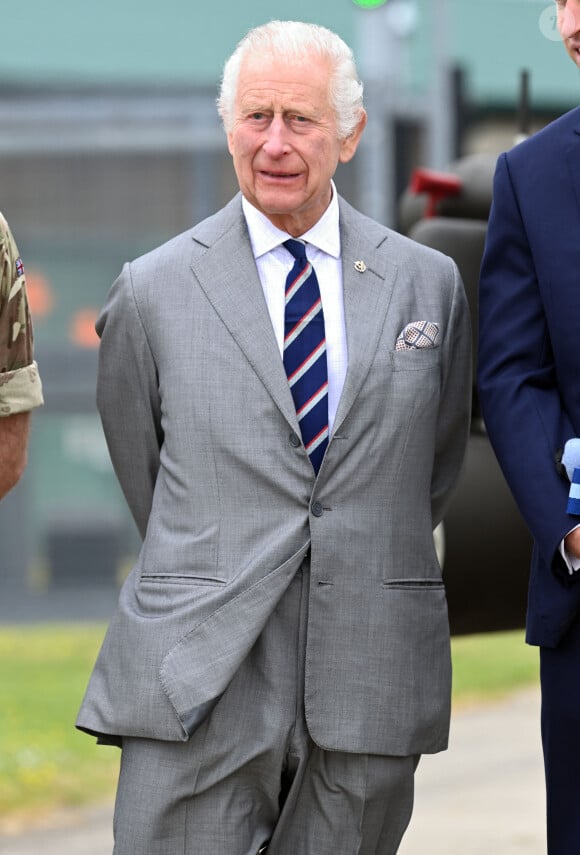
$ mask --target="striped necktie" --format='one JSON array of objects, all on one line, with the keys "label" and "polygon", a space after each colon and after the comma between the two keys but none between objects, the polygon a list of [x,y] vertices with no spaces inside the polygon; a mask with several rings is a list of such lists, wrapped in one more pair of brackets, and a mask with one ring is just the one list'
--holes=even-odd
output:
[{"label": "striped necktie", "polygon": [[302,241],[290,239],[284,242],[284,247],[294,256],[295,262],[286,280],[285,295],[285,331],[283,361],[297,412],[304,445],[316,473],[319,469],[328,443],[329,432],[328,421],[328,383],[326,345],[323,313],[318,281],[313,268],[306,256],[305,246]]}]

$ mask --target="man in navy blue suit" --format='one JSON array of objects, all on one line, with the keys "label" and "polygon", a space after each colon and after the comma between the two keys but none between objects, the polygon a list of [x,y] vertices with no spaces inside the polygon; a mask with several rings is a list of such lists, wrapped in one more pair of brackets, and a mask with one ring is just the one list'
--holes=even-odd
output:
[{"label": "man in navy blue suit", "polygon": [[[580,108],[576,108],[499,158],[494,183],[494,195],[481,274],[478,375],[481,400],[488,433],[507,480],[535,541],[531,566],[527,620],[527,643],[539,645],[542,694],[542,732],[547,788],[548,855],[578,855],[580,851],[580,533],[580,517],[567,513],[570,486],[559,460],[568,440],[580,437]],[[580,69],[580,0],[556,0],[558,27],[569,56]]]}]

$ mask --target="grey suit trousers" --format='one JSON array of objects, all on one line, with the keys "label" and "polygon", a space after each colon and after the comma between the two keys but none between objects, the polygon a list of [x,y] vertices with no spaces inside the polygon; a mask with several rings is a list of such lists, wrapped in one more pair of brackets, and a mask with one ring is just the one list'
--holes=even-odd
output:
[{"label": "grey suit trousers", "polygon": [[388,757],[323,751],[309,737],[304,710],[304,673],[309,573],[306,561],[268,622],[260,638],[212,712],[186,744],[134,738],[123,738],[122,760],[115,812],[115,855],[254,855],[268,843],[268,855],[395,855],[412,813],[414,778],[418,757]]}]

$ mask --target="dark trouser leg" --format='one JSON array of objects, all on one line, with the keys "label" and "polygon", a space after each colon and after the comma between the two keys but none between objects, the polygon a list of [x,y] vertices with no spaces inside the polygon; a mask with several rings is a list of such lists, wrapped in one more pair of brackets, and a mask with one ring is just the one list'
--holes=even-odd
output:
[{"label": "dark trouser leg", "polygon": [[546,777],[547,811],[548,855],[578,855],[580,851],[580,621],[576,620],[558,647],[554,649],[542,648],[540,652],[542,696],[542,736]]}]

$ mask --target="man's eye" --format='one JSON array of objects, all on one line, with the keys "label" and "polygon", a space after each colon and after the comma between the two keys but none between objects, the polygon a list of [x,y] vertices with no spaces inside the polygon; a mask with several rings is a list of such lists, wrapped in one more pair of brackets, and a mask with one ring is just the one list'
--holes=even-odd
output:
[{"label": "man's eye", "polygon": [[255,112],[250,114],[250,118],[254,120],[259,121],[263,119],[265,115],[264,113],[260,112]]}]

